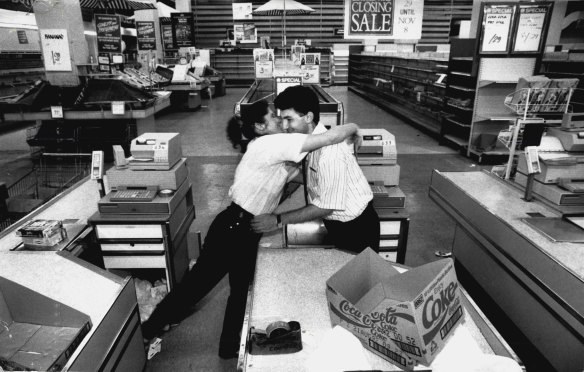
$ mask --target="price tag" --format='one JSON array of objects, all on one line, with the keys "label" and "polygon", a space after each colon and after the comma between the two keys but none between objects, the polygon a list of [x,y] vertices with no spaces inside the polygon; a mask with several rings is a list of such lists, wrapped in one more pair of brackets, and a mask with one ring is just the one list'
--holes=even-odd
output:
[{"label": "price tag", "polygon": [[124,101],[112,101],[111,106],[112,114],[115,115],[124,115],[125,113],[125,105]]},{"label": "price tag", "polygon": [[63,118],[63,110],[62,106],[51,106],[51,117],[54,119],[59,118]]}]

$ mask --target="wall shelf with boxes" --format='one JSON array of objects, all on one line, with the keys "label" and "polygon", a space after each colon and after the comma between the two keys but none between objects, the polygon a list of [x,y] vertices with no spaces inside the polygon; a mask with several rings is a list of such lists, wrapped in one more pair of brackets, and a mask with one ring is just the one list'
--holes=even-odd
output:
[{"label": "wall shelf with boxes", "polygon": [[438,82],[441,74],[446,74],[447,66],[445,57],[433,57],[431,53],[409,53],[389,55],[379,55],[362,53],[358,54],[351,54],[349,60],[349,89],[376,103],[382,107],[399,115],[407,118],[417,125],[433,133],[440,133],[440,111],[442,110],[444,93],[446,85]]}]

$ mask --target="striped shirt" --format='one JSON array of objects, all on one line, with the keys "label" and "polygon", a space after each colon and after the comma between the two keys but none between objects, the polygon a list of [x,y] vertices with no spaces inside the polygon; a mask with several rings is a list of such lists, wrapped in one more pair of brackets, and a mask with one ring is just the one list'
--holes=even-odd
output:
[{"label": "striped shirt", "polygon": [[[320,208],[334,211],[324,219],[346,222],[360,216],[373,196],[370,186],[349,147],[345,142],[334,145],[326,146],[312,152],[307,156],[307,166],[308,180],[307,185],[310,203]],[[312,134],[320,134],[326,132],[324,125],[318,123]]]},{"label": "striped shirt", "polygon": [[298,164],[306,154],[302,152],[302,147],[308,136],[307,134],[280,134],[266,135],[252,140],[248,145],[247,150],[236,169],[234,182],[229,191],[229,195],[234,202],[247,211],[256,216],[260,214],[271,213],[279,204],[286,182],[298,174]]}]

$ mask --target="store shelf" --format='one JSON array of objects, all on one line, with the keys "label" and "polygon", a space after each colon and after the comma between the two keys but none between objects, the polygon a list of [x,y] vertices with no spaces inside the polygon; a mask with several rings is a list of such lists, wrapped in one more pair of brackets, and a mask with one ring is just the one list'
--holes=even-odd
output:
[{"label": "store shelf", "polygon": [[453,85],[448,86],[452,89],[458,90],[466,92],[475,92],[475,89],[471,88],[469,88],[461,86]]},{"label": "store shelf", "polygon": [[455,136],[456,135],[447,134],[443,136],[443,138],[461,147],[462,147],[466,148],[468,145],[468,139],[463,138]]},{"label": "store shelf", "polygon": [[[461,122],[451,117],[445,116],[444,115],[444,120],[445,120],[451,123],[460,127],[466,128],[470,128],[471,126],[470,124]],[[466,141],[468,140],[467,138]]]},{"label": "store shelf", "polygon": [[472,76],[472,74],[467,72],[455,71],[450,71],[450,74],[455,75],[470,77]]}]

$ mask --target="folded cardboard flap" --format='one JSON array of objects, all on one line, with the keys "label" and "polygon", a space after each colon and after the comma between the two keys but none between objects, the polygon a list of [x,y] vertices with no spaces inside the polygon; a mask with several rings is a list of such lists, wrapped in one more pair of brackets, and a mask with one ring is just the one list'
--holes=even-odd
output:
[{"label": "folded cardboard flap", "polygon": [[380,258],[380,256],[371,249],[367,249],[355,257],[327,280],[327,286],[341,292],[339,293],[352,303],[357,304],[361,298],[379,283],[384,282],[392,276],[399,273],[393,266],[386,261]]},{"label": "folded cardboard flap", "polygon": [[28,288],[11,281],[0,276],[0,291],[3,295],[4,299],[4,304],[9,310],[14,322],[38,324],[51,326],[82,327],[91,320],[87,315],[66,305],[42,295]]},{"label": "folded cardboard flap", "polygon": [[411,370],[417,362],[429,365],[443,348],[453,331],[463,318],[463,310],[460,301],[460,293],[452,259],[443,259],[400,273],[391,265],[370,249],[366,249],[349,262],[327,280],[327,297],[332,325],[341,325],[358,337],[366,348],[404,369]]}]

